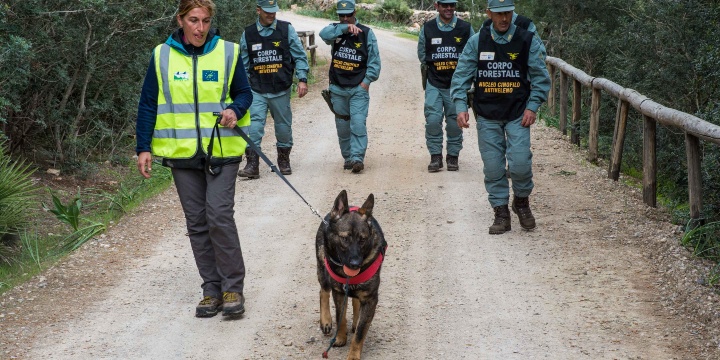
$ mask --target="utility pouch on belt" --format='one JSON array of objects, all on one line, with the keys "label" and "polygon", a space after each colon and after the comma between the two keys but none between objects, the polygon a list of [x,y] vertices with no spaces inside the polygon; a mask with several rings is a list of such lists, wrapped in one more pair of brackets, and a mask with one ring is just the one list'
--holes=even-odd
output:
[{"label": "utility pouch on belt", "polygon": [[323,97],[332,113],[338,118],[343,119],[341,120],[349,121],[351,116],[347,115],[341,115],[337,113],[334,109],[331,99],[331,95],[329,89],[325,89],[321,91],[322,98]]},{"label": "utility pouch on belt", "polygon": [[428,67],[426,63],[421,63],[420,66],[421,73],[422,85],[423,90],[427,89],[426,88],[427,78],[427,69]]},{"label": "utility pouch on belt", "polygon": [[473,113],[477,116],[477,111],[473,108],[474,98],[474,87],[471,87],[467,92],[467,101],[468,109],[473,109]]}]

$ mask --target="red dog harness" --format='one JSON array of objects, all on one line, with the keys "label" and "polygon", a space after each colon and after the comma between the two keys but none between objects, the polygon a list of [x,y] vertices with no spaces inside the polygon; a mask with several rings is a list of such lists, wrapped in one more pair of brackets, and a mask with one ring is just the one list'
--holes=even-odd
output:
[{"label": "red dog harness", "polygon": [[380,268],[382,264],[384,258],[381,252],[373,263],[364,271],[355,276],[350,278],[349,281],[345,278],[334,273],[331,269],[327,258],[325,258],[325,266],[330,276],[335,280],[340,283],[344,284],[348,283],[351,285],[357,285],[365,282],[371,279],[377,272]]},{"label": "red dog harness", "polygon": [[[377,273],[381,266],[384,258],[383,254],[387,247],[387,246],[379,253],[377,257],[373,262],[367,269],[355,276],[348,279],[337,274],[333,272],[326,256],[324,260],[326,269],[331,277],[338,282],[344,284],[356,285],[361,284],[369,280]],[[357,211],[360,207],[354,206],[349,209],[351,211]]]}]

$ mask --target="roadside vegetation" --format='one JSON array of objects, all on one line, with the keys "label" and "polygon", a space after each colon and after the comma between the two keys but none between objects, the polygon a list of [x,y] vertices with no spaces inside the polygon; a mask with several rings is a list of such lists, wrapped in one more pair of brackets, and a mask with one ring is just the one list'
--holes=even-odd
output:
[{"label": "roadside vegetation", "polygon": [[[4,150],[0,156],[0,293],[39,273],[111,226],[125,214],[133,210],[145,200],[167,189],[171,182],[171,173],[157,163],[151,180],[139,177],[134,170],[134,163],[115,166],[105,165],[101,167],[103,174],[96,175],[104,180],[89,182],[65,182],[52,179],[53,175],[48,176],[39,173],[28,163],[12,160]],[[53,184],[48,186],[42,184],[47,181]]]},{"label": "roadside vegetation", "polygon": [[[672,0],[644,1],[603,0],[590,2],[571,2],[555,0],[529,0],[521,2],[517,11],[532,18],[537,25],[542,38],[547,44],[548,54],[562,59],[592,76],[607,78],[625,87],[631,88],[661,104],[695,116],[720,126],[720,40],[720,3],[712,0],[676,1]],[[657,132],[658,199],[660,205],[669,209],[675,223],[687,227],[682,242],[694,255],[719,263],[720,241],[720,146],[703,141],[702,155],[703,213],[699,223],[691,222],[689,216],[686,160],[684,134],[678,129],[658,125]],[[642,178],[642,148],[643,124],[641,115],[630,110],[621,171],[627,175]],[[617,101],[609,96],[603,96],[600,125],[599,156],[607,158],[610,153],[614,128],[614,117]],[[587,137],[589,130],[589,95],[583,98],[582,118],[578,134]],[[708,278],[707,284],[719,285],[720,271],[717,265]],[[587,138],[581,138],[581,146],[587,146]],[[556,127],[557,119],[549,119]]]},{"label": "roadside vegetation", "polygon": [[[113,225],[115,221],[147,199],[167,188],[171,182],[171,173],[159,165],[154,167],[153,178],[146,180],[136,173],[134,158],[134,125],[139,94],[152,49],[164,41],[176,26],[174,15],[177,1],[156,0],[112,2],[97,1],[11,0],[0,5],[0,89],[0,293],[49,267],[75,249]],[[214,24],[225,39],[238,42],[244,26],[255,20],[255,0],[214,0],[219,10]]]}]

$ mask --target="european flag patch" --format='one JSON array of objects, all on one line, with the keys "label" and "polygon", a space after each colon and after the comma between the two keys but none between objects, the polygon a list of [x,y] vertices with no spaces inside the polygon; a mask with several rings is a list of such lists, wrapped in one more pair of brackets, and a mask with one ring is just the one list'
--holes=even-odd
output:
[{"label": "european flag patch", "polygon": [[202,81],[207,82],[218,82],[218,71],[214,70],[203,70],[202,73]]}]

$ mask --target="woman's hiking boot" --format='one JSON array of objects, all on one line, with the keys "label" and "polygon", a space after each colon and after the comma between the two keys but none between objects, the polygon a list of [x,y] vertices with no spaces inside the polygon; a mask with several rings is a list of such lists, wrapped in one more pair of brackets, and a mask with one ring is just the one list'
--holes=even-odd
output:
[{"label": "woman's hiking boot", "polygon": [[215,316],[223,305],[223,300],[214,297],[208,296],[204,296],[200,303],[196,307],[196,317],[211,317]]},{"label": "woman's hiking boot", "polygon": [[502,234],[506,232],[511,230],[511,222],[509,210],[507,205],[502,205],[493,208],[495,215],[493,225],[490,226],[489,230],[489,234]]},{"label": "woman's hiking boot", "polygon": [[244,303],[245,300],[243,295],[241,293],[233,292],[223,292],[223,316],[239,316],[245,312]]}]

